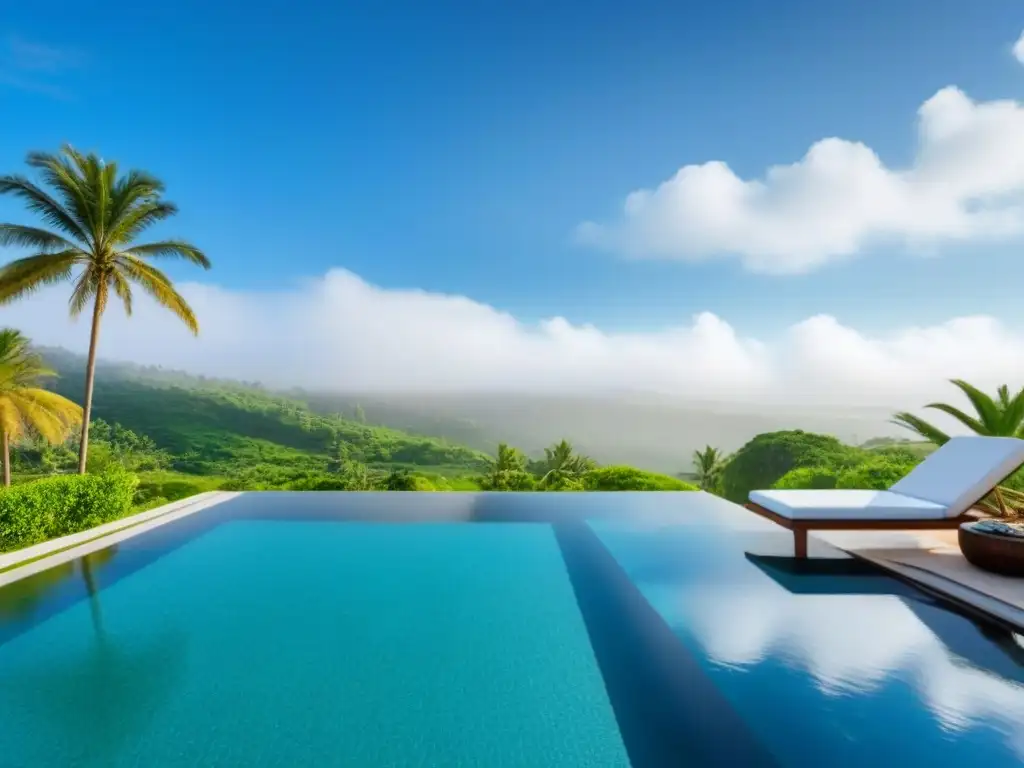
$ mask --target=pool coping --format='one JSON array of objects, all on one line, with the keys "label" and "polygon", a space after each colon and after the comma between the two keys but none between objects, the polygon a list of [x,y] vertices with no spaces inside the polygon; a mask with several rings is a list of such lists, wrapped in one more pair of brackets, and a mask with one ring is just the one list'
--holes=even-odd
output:
[{"label": "pool coping", "polygon": [[855,557],[868,562],[894,577],[906,582],[919,589],[969,612],[1018,632],[1024,632],[1024,609],[980,590],[951,576],[927,569],[917,564],[900,561],[907,550],[852,549],[847,551]]},{"label": "pool coping", "polygon": [[198,494],[73,534],[0,555],[0,587],[70,561],[152,529],[211,507],[239,496],[241,492],[211,491]]}]

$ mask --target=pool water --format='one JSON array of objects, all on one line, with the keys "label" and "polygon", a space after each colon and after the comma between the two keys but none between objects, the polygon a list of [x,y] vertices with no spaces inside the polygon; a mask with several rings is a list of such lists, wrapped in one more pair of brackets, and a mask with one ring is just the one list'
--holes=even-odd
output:
[{"label": "pool water", "polygon": [[796,766],[1024,764],[1024,643],[1009,631],[969,619],[905,585],[845,559],[801,566],[776,555],[786,535],[721,500],[701,494],[263,494],[243,496],[147,532],[83,559],[0,589],[0,766],[632,766],[735,765]]}]

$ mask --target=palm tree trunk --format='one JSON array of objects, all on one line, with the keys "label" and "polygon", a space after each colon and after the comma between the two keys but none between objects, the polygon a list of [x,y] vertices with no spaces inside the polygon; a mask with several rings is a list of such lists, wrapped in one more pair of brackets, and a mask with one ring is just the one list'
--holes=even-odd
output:
[{"label": "palm tree trunk", "polygon": [[93,311],[90,342],[87,364],[80,447],[79,464],[78,470],[79,474],[85,474],[87,461],[88,439],[94,383],[96,356],[104,290],[102,285],[97,292]]},{"label": "palm tree trunk", "polygon": [[10,447],[8,434],[5,430],[2,434],[3,468],[3,479],[4,487],[10,487],[11,483],[10,454]]}]

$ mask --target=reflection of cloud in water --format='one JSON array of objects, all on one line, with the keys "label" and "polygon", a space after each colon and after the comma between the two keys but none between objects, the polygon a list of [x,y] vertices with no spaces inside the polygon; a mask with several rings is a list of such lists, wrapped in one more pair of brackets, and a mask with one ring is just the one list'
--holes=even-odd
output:
[{"label": "reflection of cloud in water", "polygon": [[[645,585],[644,592],[673,626],[688,628],[714,663],[731,667],[751,667],[770,657],[811,674],[821,692],[831,696],[870,693],[897,676],[910,682],[944,728],[957,731],[982,721],[1002,731],[1017,753],[1024,758],[1024,736],[1014,724],[1024,723],[1024,685],[975,667],[952,653],[903,600],[895,596],[829,595],[792,595],[775,585],[761,582],[719,588],[704,584],[695,592],[677,586]],[[991,654],[1004,653],[993,645]]]}]

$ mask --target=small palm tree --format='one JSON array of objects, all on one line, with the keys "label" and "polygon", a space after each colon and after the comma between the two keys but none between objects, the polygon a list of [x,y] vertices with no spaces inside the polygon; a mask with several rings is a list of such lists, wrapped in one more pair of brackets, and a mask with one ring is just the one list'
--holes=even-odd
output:
[{"label": "small palm tree", "polygon": [[[954,406],[943,403],[931,403],[924,407],[941,411],[951,416],[976,434],[987,436],[1024,437],[1024,388],[1012,396],[1007,386],[999,386],[995,399],[968,383],[959,379],[950,381],[966,395],[975,412],[974,417]],[[902,411],[893,417],[893,422],[910,430],[936,445],[941,445],[949,440],[949,435],[923,419]]]},{"label": "small palm tree", "polygon": [[526,457],[520,450],[505,443],[499,443],[498,446],[496,459],[493,465],[493,471],[497,473],[515,471],[524,471],[526,466]]},{"label": "small palm tree", "polygon": [[123,303],[126,313],[131,315],[134,283],[182,320],[193,333],[198,333],[198,324],[191,308],[164,273],[147,262],[150,258],[177,257],[208,269],[211,263],[197,247],[180,240],[166,240],[145,244],[134,243],[146,229],[178,212],[175,205],[162,199],[164,185],[150,174],[135,169],[119,176],[117,163],[104,161],[94,154],[84,155],[67,145],[57,154],[29,153],[26,164],[37,171],[50,192],[20,175],[0,176],[0,194],[11,194],[23,200],[29,210],[41,218],[45,228],[0,223],[0,246],[32,248],[33,254],[17,259],[0,269],[0,304],[11,302],[50,284],[73,281],[69,310],[74,318],[91,304],[92,318],[84,397],[84,414],[79,453],[79,473],[85,473],[97,347],[101,318],[113,294]]},{"label": "small palm tree", "polygon": [[555,485],[566,480],[578,480],[587,472],[593,469],[596,465],[594,461],[588,457],[575,454],[572,444],[564,439],[549,448],[545,448],[544,474],[540,482],[542,486]]},{"label": "small palm tree", "polygon": [[28,339],[17,330],[6,328],[0,330],[0,443],[2,443],[3,481],[5,487],[11,484],[10,444],[31,433],[37,434],[53,445],[61,443],[82,417],[82,408],[66,398],[38,386],[39,378],[56,375],[44,365],[41,356],[30,351]]},{"label": "small palm tree", "polygon": [[693,458],[697,476],[697,483],[700,490],[711,491],[717,487],[725,461],[725,455],[715,447],[707,446],[702,450],[694,451]]}]

